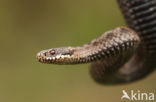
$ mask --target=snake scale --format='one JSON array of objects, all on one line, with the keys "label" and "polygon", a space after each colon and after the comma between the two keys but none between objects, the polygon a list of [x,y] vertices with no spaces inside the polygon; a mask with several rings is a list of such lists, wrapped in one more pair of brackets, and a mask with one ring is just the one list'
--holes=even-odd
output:
[{"label": "snake scale", "polygon": [[118,3],[124,17],[129,27],[119,27],[104,33],[99,37],[95,39],[89,43],[82,46],[74,47],[67,47],[53,48],[41,51],[37,54],[37,58],[39,62],[53,64],[76,64],[87,63],[91,62],[91,66],[90,71],[92,77],[96,82],[104,84],[115,84],[132,82],[145,77],[155,70],[156,64],[156,0],[117,0]]}]

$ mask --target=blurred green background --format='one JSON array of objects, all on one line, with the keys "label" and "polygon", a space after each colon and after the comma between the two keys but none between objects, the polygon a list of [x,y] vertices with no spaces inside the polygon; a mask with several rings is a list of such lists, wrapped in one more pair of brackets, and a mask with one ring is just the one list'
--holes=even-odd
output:
[{"label": "blurred green background", "polygon": [[51,48],[53,47],[70,46],[68,45],[75,46],[81,45],[90,41],[104,32],[111,29],[116,27],[125,25],[124,20],[116,3],[116,0],[98,0],[94,1],[90,0],[0,0],[0,57],[0,102],[105,102],[115,102],[113,101],[119,102],[122,95],[122,89],[129,90],[140,90],[144,92],[151,92],[156,89],[156,84],[155,79],[156,75],[154,72],[146,78],[142,80],[130,84],[113,86],[104,85],[100,85],[94,82],[91,78],[89,72],[89,64],[73,65],[53,65],[43,64],[39,63],[36,59],[36,53],[41,50]]}]

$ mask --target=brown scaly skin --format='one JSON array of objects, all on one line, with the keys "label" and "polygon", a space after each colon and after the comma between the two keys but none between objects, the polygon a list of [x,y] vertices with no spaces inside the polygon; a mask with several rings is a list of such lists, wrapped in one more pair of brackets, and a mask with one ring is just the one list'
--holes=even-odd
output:
[{"label": "brown scaly skin", "polygon": [[156,66],[156,58],[155,60],[156,54],[156,0],[118,0],[119,5],[127,23],[130,28],[137,32],[141,40],[141,43],[138,49],[133,57],[119,70],[118,74],[116,74],[116,78],[123,82],[127,81],[128,82],[134,81],[145,77],[155,70]]},{"label": "brown scaly skin", "polygon": [[[120,68],[120,66],[127,62],[130,57],[135,53],[140,43],[140,40],[138,35],[132,30],[128,28],[124,27],[120,27],[107,32],[106,32],[99,37],[95,39],[89,43],[84,45],[80,47],[70,47],[54,48],[46,50],[44,50],[38,53],[37,56],[38,60],[43,63],[56,64],[72,64],[85,63],[92,62],[91,74],[95,80],[96,78],[97,82],[101,78],[104,79],[100,76],[99,79],[99,75],[101,75],[102,70],[101,69],[105,70],[106,69],[106,73],[110,75],[114,74],[112,73],[117,73]],[[102,64],[105,64],[101,66],[98,66]],[[107,66],[110,67],[112,68],[107,68]],[[99,70],[97,69],[102,68]],[[113,81],[111,80],[110,80],[111,82]],[[98,67],[100,68],[95,68]],[[110,69],[110,73],[109,71]]]},{"label": "brown scaly skin", "polygon": [[91,65],[91,70],[90,70],[92,78],[97,82],[105,84],[114,84],[125,83],[135,81],[142,78],[146,76],[155,69],[156,45],[156,0],[118,0],[119,5],[128,25],[131,29],[124,27],[120,27],[107,32],[102,35],[89,43],[80,47],[70,47],[54,48],[42,51],[37,54],[37,58],[39,62],[53,64],[75,64],[92,62]]},{"label": "brown scaly skin", "polygon": [[95,39],[88,44],[86,44],[80,47],[70,47],[54,48],[42,51],[37,54],[37,57],[40,62],[52,64],[73,64],[86,63],[104,59],[109,59],[107,58],[113,57],[120,56],[124,54],[126,59],[131,53],[132,53],[135,51],[138,46],[140,42],[140,40],[138,36],[135,32],[128,28],[124,27],[120,27],[112,30],[105,33],[99,37]]}]

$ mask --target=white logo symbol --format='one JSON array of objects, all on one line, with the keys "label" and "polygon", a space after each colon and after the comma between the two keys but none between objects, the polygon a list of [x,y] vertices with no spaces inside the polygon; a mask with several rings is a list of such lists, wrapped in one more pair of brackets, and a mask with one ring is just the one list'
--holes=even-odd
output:
[{"label": "white logo symbol", "polygon": [[123,97],[122,95],[121,100],[124,98],[131,100],[130,99],[130,98],[125,90],[122,90],[123,94]]}]

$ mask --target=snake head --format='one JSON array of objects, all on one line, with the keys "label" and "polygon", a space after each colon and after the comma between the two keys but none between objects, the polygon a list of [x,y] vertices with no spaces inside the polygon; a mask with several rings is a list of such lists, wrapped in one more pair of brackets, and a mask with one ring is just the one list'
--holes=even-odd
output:
[{"label": "snake head", "polygon": [[72,47],[62,47],[60,48],[53,48],[41,51],[38,53],[37,52],[37,57],[38,61],[43,63],[58,64],[68,64],[70,61],[73,55],[74,49],[73,51]]}]

